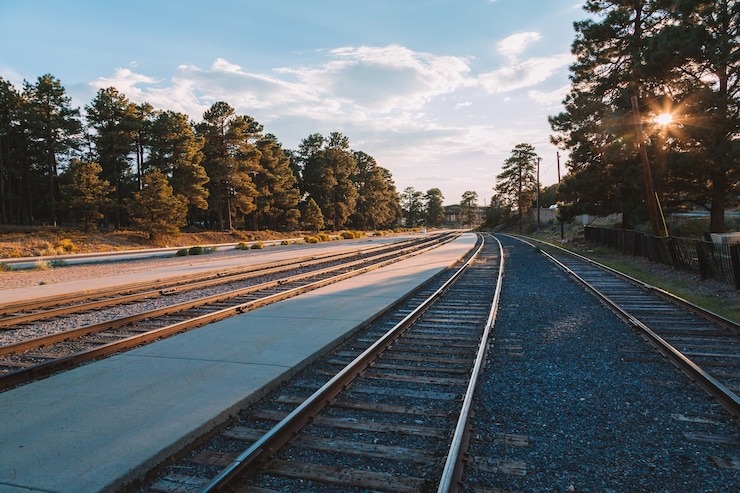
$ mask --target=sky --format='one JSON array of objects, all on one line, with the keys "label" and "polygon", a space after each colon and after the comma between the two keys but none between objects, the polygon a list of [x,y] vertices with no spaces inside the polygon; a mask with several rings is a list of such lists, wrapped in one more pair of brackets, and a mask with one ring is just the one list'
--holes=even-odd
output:
[{"label": "sky", "polygon": [[[157,109],[184,112],[198,123],[211,104],[222,100],[258,121],[288,149],[296,149],[309,134],[339,132],[349,138],[351,149],[365,152],[390,171],[399,192],[410,186],[421,192],[437,187],[442,191],[446,204],[458,203],[465,190],[477,192],[480,206],[490,203],[496,176],[516,144],[530,143],[541,158],[540,177],[543,187],[558,182],[557,148],[551,145],[548,117],[562,112],[562,101],[569,88],[568,67],[574,60],[569,51],[574,38],[573,22],[587,18],[580,0],[161,0],[0,0],[0,76],[21,89],[24,80],[32,83],[46,73],[58,78],[77,108],[85,109],[99,89],[113,86],[135,103],[149,102]],[[560,150],[561,173],[565,173],[566,152]]]}]

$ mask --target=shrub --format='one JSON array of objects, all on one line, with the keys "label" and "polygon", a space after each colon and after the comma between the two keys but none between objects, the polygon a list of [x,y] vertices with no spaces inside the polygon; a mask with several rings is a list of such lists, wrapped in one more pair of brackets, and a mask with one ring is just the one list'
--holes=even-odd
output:
[{"label": "shrub", "polygon": [[320,239],[314,236],[308,236],[304,238],[305,243],[313,244],[318,243],[321,241]]},{"label": "shrub", "polygon": [[317,235],[319,241],[326,242],[330,241],[332,240],[331,236],[326,233],[324,233],[322,232]]},{"label": "shrub", "polygon": [[257,241],[259,242],[256,242],[251,245],[251,249],[263,249],[265,245],[264,244],[264,243]]},{"label": "shrub", "polygon": [[189,248],[188,253],[190,255],[200,255],[206,253],[205,248],[201,246],[194,246]]},{"label": "shrub", "polygon": [[235,248],[241,250],[245,250],[249,249],[249,245],[245,242],[239,242],[236,246]]},{"label": "shrub", "polygon": [[32,247],[32,251],[34,256],[53,256],[57,254],[56,250],[52,244],[46,241],[41,241],[36,243]]},{"label": "shrub", "polygon": [[60,254],[66,253],[68,254],[77,251],[77,247],[71,240],[67,239],[61,239],[55,247],[56,251]]},{"label": "shrub", "polygon": [[288,245],[291,243],[287,240],[282,240],[280,244],[281,245]]},{"label": "shrub", "polygon": [[178,250],[175,255],[179,257],[186,256],[190,255],[189,254],[189,250],[187,248],[183,248],[183,249]]}]

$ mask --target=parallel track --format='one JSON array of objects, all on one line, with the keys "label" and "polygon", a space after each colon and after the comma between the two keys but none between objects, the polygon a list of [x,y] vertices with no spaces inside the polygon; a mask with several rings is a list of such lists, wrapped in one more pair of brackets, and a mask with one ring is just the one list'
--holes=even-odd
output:
[{"label": "parallel track", "polygon": [[399,243],[361,248],[348,252],[306,256],[299,258],[235,268],[214,270],[188,275],[151,280],[114,286],[109,288],[73,292],[40,298],[34,298],[12,303],[0,303],[0,329],[7,330],[31,322],[119,305],[205,288],[231,282],[243,281],[263,276],[288,272],[297,269],[316,268],[320,266],[378,254],[416,245],[421,245],[434,240],[436,235],[422,238],[407,240]]},{"label": "parallel track", "polygon": [[[543,241],[533,240],[546,256],[577,279],[632,326],[652,345],[695,382],[700,385],[736,419],[740,416],[740,325],[694,305],[669,293],[641,282],[587,258]],[[534,247],[534,243],[522,238],[516,238]]]},{"label": "parallel track", "polygon": [[0,377],[0,390],[5,389],[73,367],[90,360],[96,359],[234,315],[321,287],[423,252],[451,239],[457,235],[445,235],[432,240],[405,246],[399,249],[387,248],[351,258],[342,258],[339,264],[298,274],[284,276],[260,284],[232,288],[227,291],[99,323],[78,327],[0,347],[0,370],[4,367],[5,371]]},{"label": "parallel track", "polygon": [[[257,404],[199,450],[193,451],[184,464],[161,476],[145,490],[161,492],[222,491],[258,492],[271,491],[355,491],[353,487],[376,491],[411,492],[457,490],[469,431],[468,421],[476,384],[484,361],[495,317],[503,271],[503,256],[499,242],[489,237],[455,273],[424,287],[425,294],[416,294],[393,311],[372,324],[367,330]],[[181,474],[190,468],[198,471],[191,475]]]}]

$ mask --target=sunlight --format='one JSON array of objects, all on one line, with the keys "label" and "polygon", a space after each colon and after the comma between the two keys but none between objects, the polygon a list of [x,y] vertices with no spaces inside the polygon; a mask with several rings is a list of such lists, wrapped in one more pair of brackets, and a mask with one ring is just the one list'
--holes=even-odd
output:
[{"label": "sunlight", "polygon": [[673,116],[669,113],[661,113],[655,117],[655,122],[660,125],[663,126],[669,125],[673,120]]}]

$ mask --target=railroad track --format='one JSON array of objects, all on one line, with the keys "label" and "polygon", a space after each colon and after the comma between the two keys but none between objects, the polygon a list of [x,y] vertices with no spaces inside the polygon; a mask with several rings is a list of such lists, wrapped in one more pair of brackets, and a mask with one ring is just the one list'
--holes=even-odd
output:
[{"label": "railroad track", "polygon": [[233,282],[245,280],[267,275],[284,273],[296,269],[315,268],[349,260],[397,250],[408,247],[420,246],[436,240],[440,235],[432,235],[425,237],[412,239],[390,245],[384,245],[361,248],[350,252],[305,256],[299,258],[227,269],[221,269],[180,276],[157,279],[91,290],[73,292],[9,303],[0,303],[0,329],[9,329],[33,322],[83,312],[87,312],[111,306],[133,303],[145,300]]},{"label": "railroad track", "polygon": [[[169,280],[112,291],[89,303],[81,301],[77,293],[69,297],[80,301],[70,308],[49,304],[43,299],[44,310],[28,310],[32,303],[19,311],[19,303],[5,313],[13,313],[1,320],[6,322],[2,330],[19,330],[48,317],[60,327],[43,335],[0,346],[0,390],[10,388],[80,364],[197,327],[330,284],[423,252],[455,238],[455,233],[349,254],[333,255],[287,263],[206,275],[198,278],[178,279],[177,287]],[[134,313],[95,323],[80,324],[79,319],[68,315],[138,302],[167,294],[172,300],[174,291],[196,293],[183,301],[168,303],[163,307],[136,309]],[[197,289],[220,287],[218,293],[198,294]],[[9,321],[21,321],[19,326]]]},{"label": "railroad track", "polygon": [[740,416],[740,325],[694,305],[660,289],[625,275],[587,258],[546,242],[516,237],[521,241],[539,249],[554,262],[573,276],[633,327],[654,347],[693,381],[700,385],[736,419]]},{"label": "railroad track", "polygon": [[179,493],[225,491],[253,492],[282,491],[386,491],[398,492],[449,491],[459,482],[469,429],[468,423],[475,387],[483,365],[495,317],[503,273],[503,256],[499,240],[481,237],[470,257],[452,273],[439,276],[342,346],[296,376],[255,405],[243,411],[236,420],[197,449],[183,453],[184,457],[138,491]]}]

